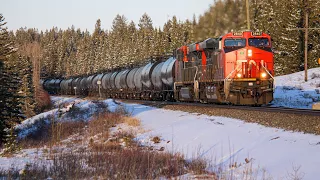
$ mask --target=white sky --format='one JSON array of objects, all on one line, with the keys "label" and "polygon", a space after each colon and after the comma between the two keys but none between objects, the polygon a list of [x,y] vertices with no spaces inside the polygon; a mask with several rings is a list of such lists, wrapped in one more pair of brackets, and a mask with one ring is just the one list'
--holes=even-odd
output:
[{"label": "white sky", "polygon": [[21,27],[34,28],[41,30],[49,29],[55,26],[59,28],[65,29],[74,25],[76,28],[87,29],[92,32],[97,19],[101,19],[103,29],[110,29],[113,20],[117,14],[123,14],[129,21],[133,20],[137,24],[142,14],[146,12],[151,18],[155,27],[160,27],[170,18],[175,15],[181,20],[192,19],[194,13],[198,17],[199,15],[204,13],[215,0],[130,0],[89,0],[91,1],[80,0],[0,0],[0,13],[2,13],[6,19],[8,30],[15,30]]}]

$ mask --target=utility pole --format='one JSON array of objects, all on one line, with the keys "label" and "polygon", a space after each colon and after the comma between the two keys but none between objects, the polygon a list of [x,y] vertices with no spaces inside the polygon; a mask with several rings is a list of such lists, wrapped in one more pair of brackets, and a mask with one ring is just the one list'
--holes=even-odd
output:
[{"label": "utility pole", "polygon": [[246,10],[247,14],[246,12],[247,16],[247,29],[250,30],[250,22],[249,9],[249,0],[246,0]]},{"label": "utility pole", "polygon": [[304,49],[305,53],[304,51],[305,55],[304,65],[305,73],[305,82],[309,81],[308,80],[308,74],[307,72],[308,68],[307,64],[308,52],[308,10],[306,10],[305,15],[306,20],[305,21],[305,51]]},{"label": "utility pole", "polygon": [[307,61],[308,57],[308,31],[311,30],[320,30],[320,28],[309,28],[308,22],[309,16],[308,18],[309,14],[309,10],[306,6],[305,15],[305,27],[303,28],[296,28],[290,29],[292,28],[287,28],[287,30],[300,30],[305,31],[305,41],[304,39],[305,43],[304,56],[304,62],[305,78],[305,82],[309,81],[308,80],[308,72],[307,74],[308,69],[308,65]]}]

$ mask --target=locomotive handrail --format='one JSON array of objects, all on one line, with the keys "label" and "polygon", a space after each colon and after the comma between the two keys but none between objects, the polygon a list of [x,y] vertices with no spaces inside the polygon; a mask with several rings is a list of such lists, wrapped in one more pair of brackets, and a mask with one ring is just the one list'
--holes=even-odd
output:
[{"label": "locomotive handrail", "polygon": [[272,75],[264,65],[263,63],[263,59],[260,63],[261,63],[261,65],[264,69],[269,75],[273,80],[273,92],[275,89],[275,79],[273,75],[272,77]]},{"label": "locomotive handrail", "polygon": [[196,77],[198,73],[198,67],[196,66],[193,67],[197,70],[196,71],[194,77],[194,83],[196,81]]},{"label": "locomotive handrail", "polygon": [[199,86],[197,79],[196,81],[196,77],[198,73],[198,67],[196,66],[194,66],[196,70],[194,77],[194,89],[195,99],[198,99],[198,93],[197,95]]},{"label": "locomotive handrail", "polygon": [[227,92],[227,82],[231,75],[236,71],[242,70],[240,69],[239,68],[240,65],[237,65],[237,66],[224,80],[224,92],[226,96],[226,99],[229,93],[229,91],[227,94],[226,90]]}]

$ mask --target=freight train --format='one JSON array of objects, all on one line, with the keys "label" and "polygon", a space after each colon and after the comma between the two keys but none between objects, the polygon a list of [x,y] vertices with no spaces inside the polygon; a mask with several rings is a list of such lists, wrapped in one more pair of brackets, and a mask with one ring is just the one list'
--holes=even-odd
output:
[{"label": "freight train", "polygon": [[52,94],[94,96],[99,96],[105,98],[120,98],[171,101],[183,101],[209,103],[213,102],[240,105],[260,105],[267,104],[273,100],[274,84],[274,68],[273,55],[271,43],[271,38],[268,34],[261,32],[244,31],[240,32],[231,32],[217,38],[210,38],[203,41],[178,48],[171,57],[162,57],[155,60],[151,60],[144,66],[113,71],[82,77],[75,77],[64,79],[45,79],[41,82],[45,90]]}]

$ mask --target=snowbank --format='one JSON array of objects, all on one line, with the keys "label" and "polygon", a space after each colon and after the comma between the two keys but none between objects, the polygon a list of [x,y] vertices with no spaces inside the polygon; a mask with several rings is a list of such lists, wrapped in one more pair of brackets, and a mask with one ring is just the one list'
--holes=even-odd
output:
[{"label": "snowbank", "polygon": [[[86,120],[90,120],[91,117],[96,110],[96,104],[90,101],[75,98],[61,97],[56,97],[52,96],[51,99],[54,109],[40,114],[25,120],[20,124],[16,126],[16,130],[18,133],[18,138],[23,138],[27,136],[35,131],[44,124],[48,124],[52,121],[69,121]],[[71,111],[73,112],[66,114],[66,112],[70,112]]]},{"label": "snowbank", "polygon": [[313,104],[320,101],[320,68],[314,68],[308,70],[308,80],[306,83],[304,80],[304,71],[299,72],[287,75],[275,77],[275,83],[276,87],[274,95],[274,101],[271,102],[272,106],[277,107],[301,108],[304,109],[311,109]]}]

